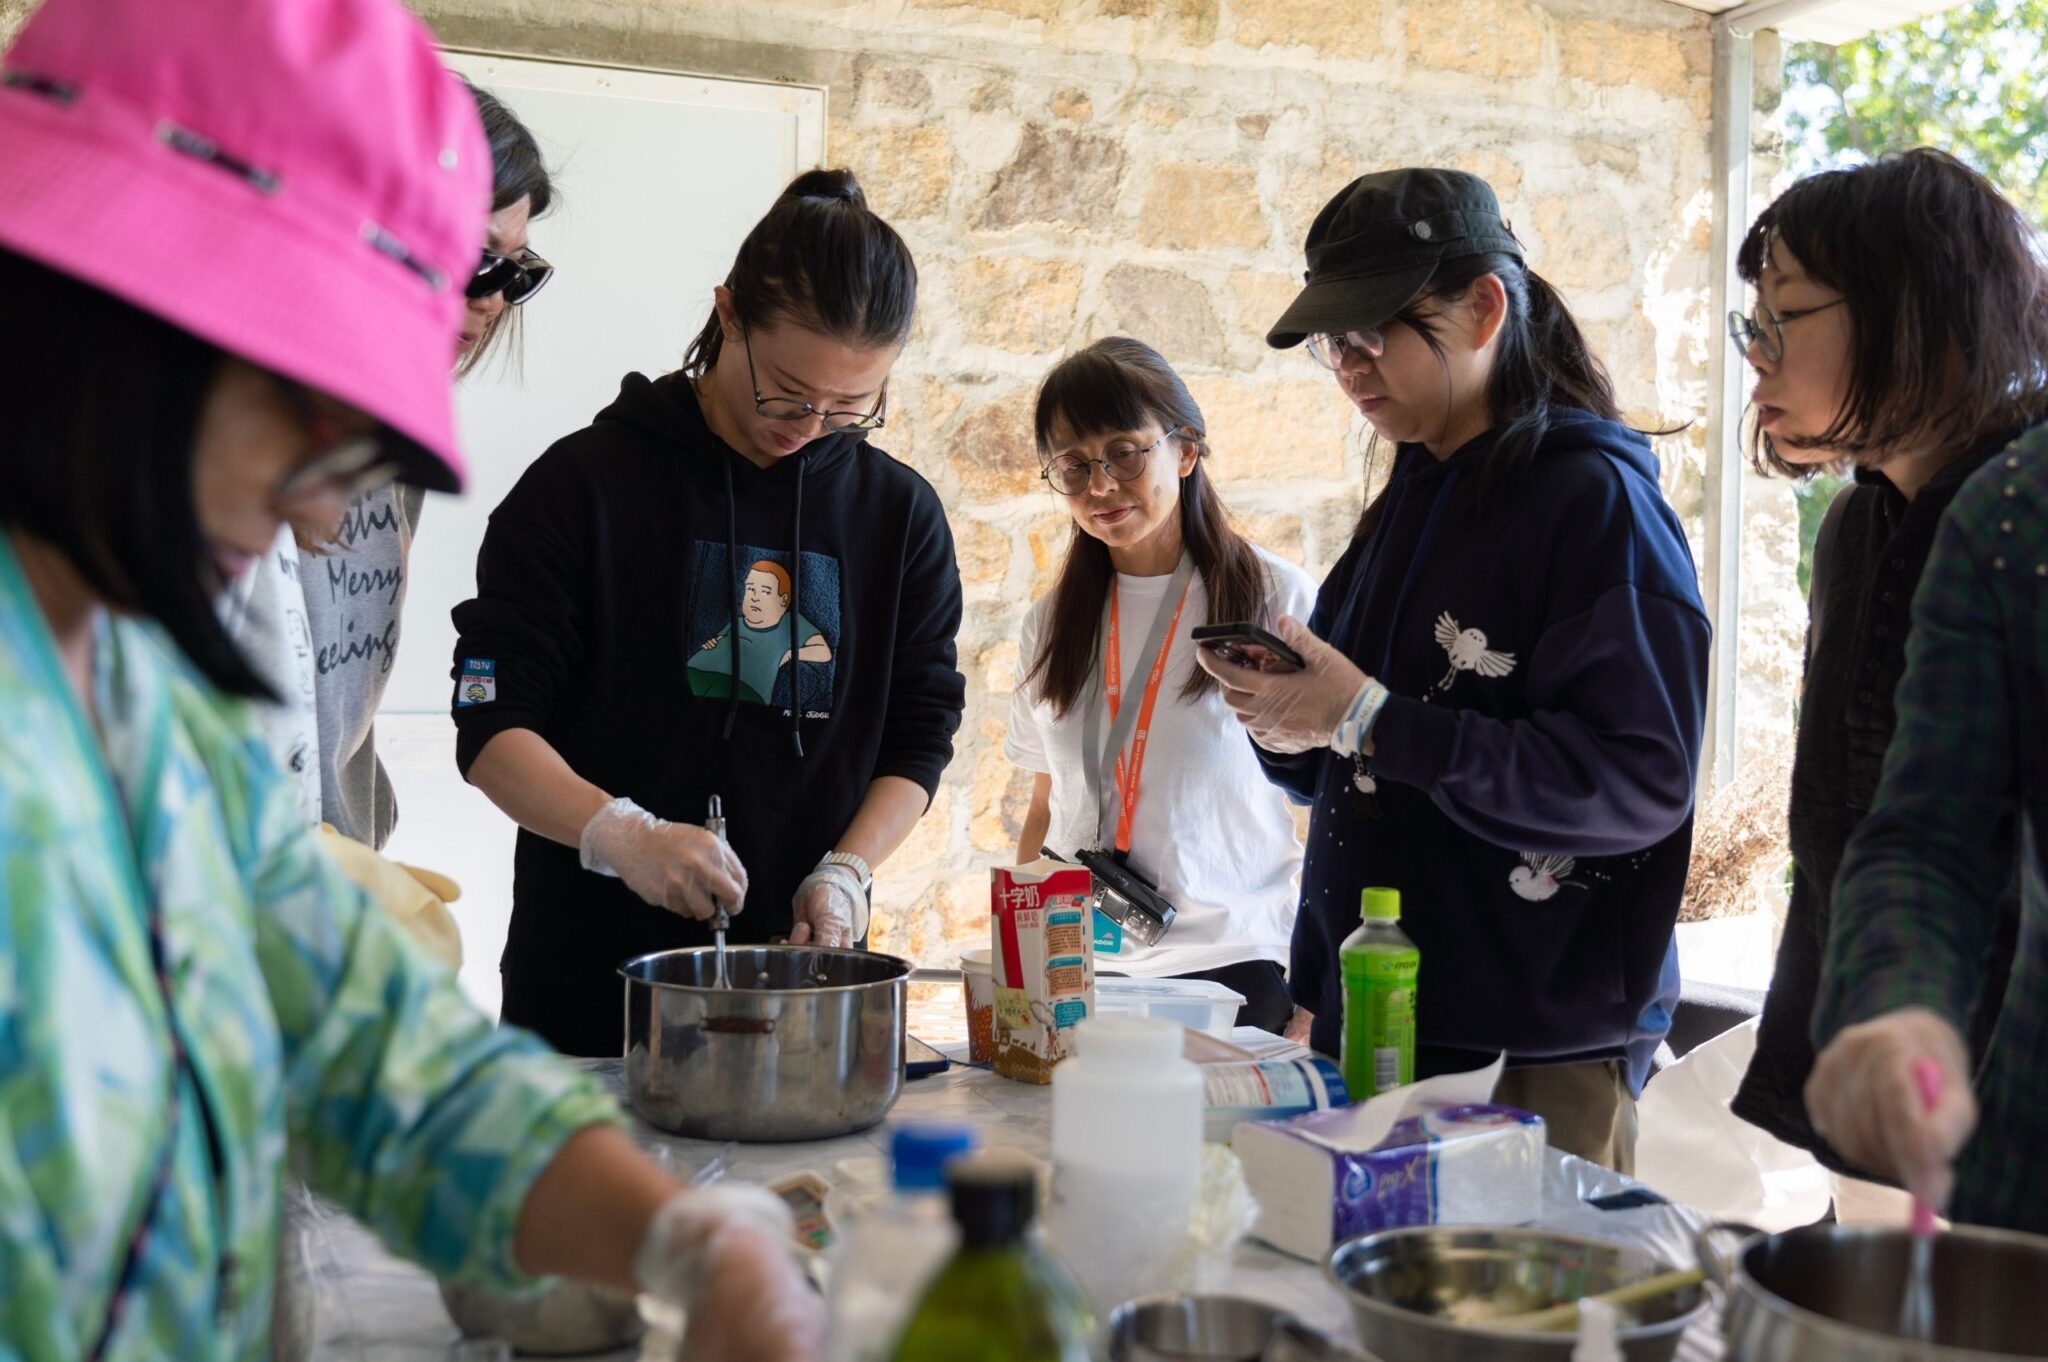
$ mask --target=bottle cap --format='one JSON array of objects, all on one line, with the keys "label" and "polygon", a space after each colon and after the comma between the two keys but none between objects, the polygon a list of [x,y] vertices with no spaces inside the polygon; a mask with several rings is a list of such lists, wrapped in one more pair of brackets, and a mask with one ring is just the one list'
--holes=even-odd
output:
[{"label": "bottle cap", "polygon": [[954,1157],[946,1166],[953,1216],[960,1229],[964,1248],[999,1248],[1021,1241],[1037,1212],[1037,1163],[1016,1151],[987,1150]]},{"label": "bottle cap", "polygon": [[977,1142],[973,1130],[963,1126],[927,1124],[901,1126],[893,1132],[891,1146],[894,1185],[900,1191],[943,1190],[946,1186],[945,1167],[948,1161],[972,1150]]},{"label": "bottle cap", "polygon": [[1375,887],[1364,889],[1361,893],[1361,917],[1368,920],[1397,920],[1400,916],[1401,899],[1399,891],[1391,888]]}]

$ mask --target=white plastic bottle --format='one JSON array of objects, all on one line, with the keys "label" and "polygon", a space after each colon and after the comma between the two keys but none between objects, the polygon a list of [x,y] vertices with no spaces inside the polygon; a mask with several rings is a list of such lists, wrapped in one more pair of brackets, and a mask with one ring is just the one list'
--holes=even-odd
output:
[{"label": "white plastic bottle", "polygon": [[1108,1016],[1085,1021],[1076,1028],[1074,1055],[1054,1068],[1052,1076],[1053,1193],[1046,1224],[1052,1248],[1073,1272],[1101,1314],[1130,1299],[1171,1289],[1201,1169],[1204,1085],[1200,1069],[1182,1056],[1182,1028],[1174,1022],[1144,1017]]},{"label": "white plastic bottle", "polygon": [[887,1200],[858,1216],[841,1240],[834,1256],[828,1298],[828,1357],[831,1362],[886,1362],[909,1315],[930,1281],[953,1253],[958,1233],[949,1209],[944,1167],[949,1160],[974,1148],[975,1133],[965,1126],[917,1125],[895,1129],[891,1145],[894,1191]]}]

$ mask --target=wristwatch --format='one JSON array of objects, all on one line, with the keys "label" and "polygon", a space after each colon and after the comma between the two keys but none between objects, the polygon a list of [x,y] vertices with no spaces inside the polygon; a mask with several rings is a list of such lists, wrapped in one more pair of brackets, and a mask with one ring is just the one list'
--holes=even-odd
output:
[{"label": "wristwatch", "polygon": [[853,873],[863,894],[872,895],[873,871],[865,859],[851,852],[832,851],[825,854],[818,863],[820,868],[829,865],[842,866]]}]

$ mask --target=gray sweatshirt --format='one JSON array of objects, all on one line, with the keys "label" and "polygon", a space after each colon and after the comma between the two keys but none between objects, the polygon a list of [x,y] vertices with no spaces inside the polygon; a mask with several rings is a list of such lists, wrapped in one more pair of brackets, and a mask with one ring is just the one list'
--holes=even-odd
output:
[{"label": "gray sweatshirt", "polygon": [[313,654],[322,817],[344,835],[380,849],[391,835],[399,813],[391,782],[376,754],[374,720],[389,678],[399,641],[410,546],[425,494],[408,486],[390,486],[365,495],[352,505],[333,544],[323,554],[300,553],[299,567]]}]

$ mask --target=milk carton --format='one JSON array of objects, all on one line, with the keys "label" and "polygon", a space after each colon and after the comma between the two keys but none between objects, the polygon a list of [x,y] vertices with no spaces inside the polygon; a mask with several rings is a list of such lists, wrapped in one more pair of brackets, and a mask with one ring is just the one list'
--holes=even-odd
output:
[{"label": "milk carton", "polygon": [[1020,1081],[1049,1084],[1052,1067],[1070,1052],[1071,1030],[1094,1011],[1094,968],[1091,924],[1093,880],[1087,869],[1045,859],[1020,867],[997,867],[992,871],[991,914],[992,971],[995,1000],[995,1072]]}]

